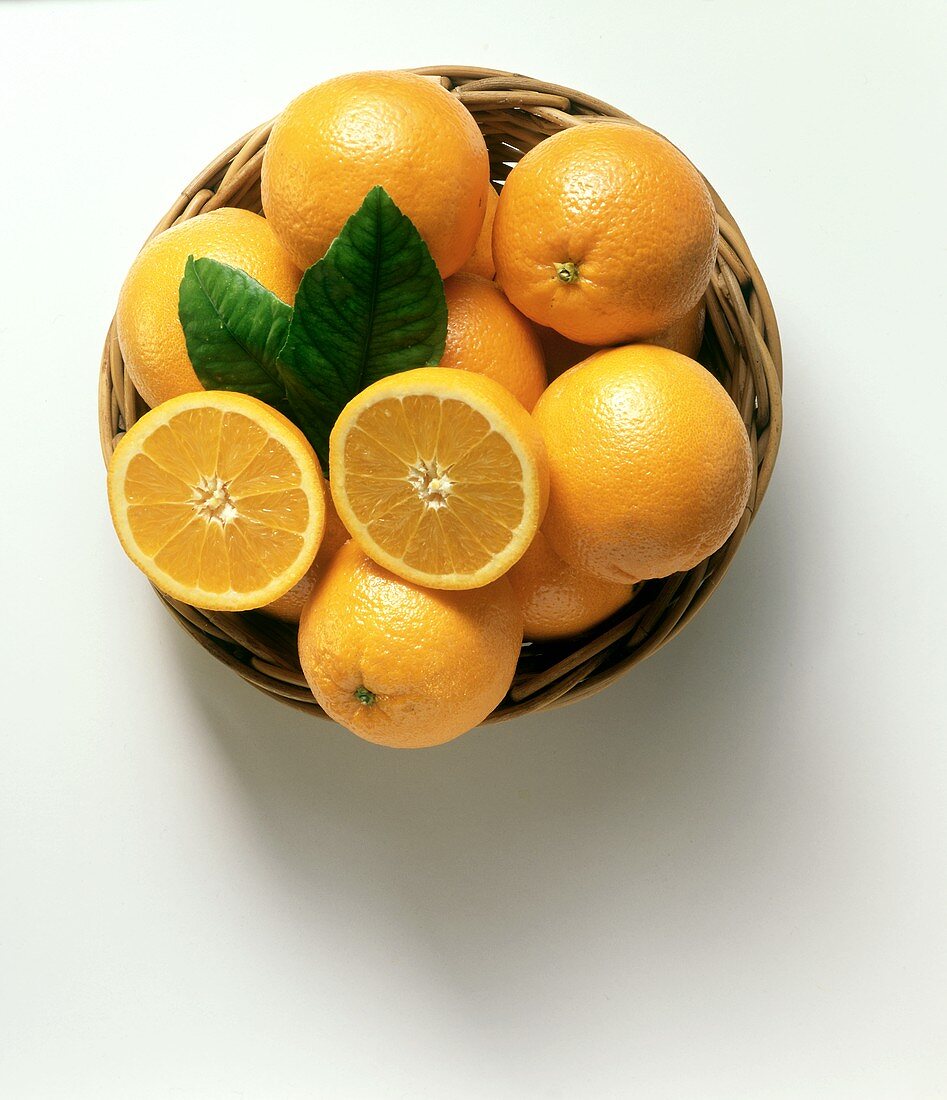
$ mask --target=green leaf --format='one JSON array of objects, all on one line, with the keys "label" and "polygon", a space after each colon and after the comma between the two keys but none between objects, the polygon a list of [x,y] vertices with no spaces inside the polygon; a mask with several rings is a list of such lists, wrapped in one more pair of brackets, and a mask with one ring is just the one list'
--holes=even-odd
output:
[{"label": "green leaf", "polygon": [[375,187],[368,193],[359,210],[350,217],[324,257],[307,270],[299,286],[286,342],[280,353],[282,376],[294,418],[312,443],[325,468],[328,462],[328,438],[336,419],[349,400],[367,386],[385,376],[426,365],[437,365],[444,350],[447,311],[442,280],[428,249],[414,225],[399,209],[383,188]]},{"label": "green leaf", "polygon": [[188,353],[196,374],[206,389],[234,390],[252,395],[287,413],[289,409],[277,355],[289,332],[292,308],[243,271],[208,258],[195,259],[192,255],[187,261],[179,292],[179,316],[184,332]]}]

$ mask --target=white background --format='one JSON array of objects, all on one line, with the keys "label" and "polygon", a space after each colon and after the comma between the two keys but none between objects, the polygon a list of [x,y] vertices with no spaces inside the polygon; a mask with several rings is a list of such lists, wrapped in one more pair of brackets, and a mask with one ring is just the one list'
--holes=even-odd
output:
[{"label": "white background", "polygon": [[[937,4],[668,2],[306,4],[8,3],[0,6],[0,287],[2,616],[0,1091],[5,1097],[740,1098],[939,1098],[947,1088],[947,899],[943,588],[945,464],[943,8]],[[451,62],[513,69],[587,90],[663,130],[703,168],[742,223],[776,302],[786,353],[786,436],[770,494],[725,583],[686,633],[607,692],[573,707],[472,734],[441,750],[399,755],[273,704],[204,654],[172,621],[119,550],[107,517],[95,408],[99,350],[124,272],[141,241],[186,181],[223,146],[319,79],[344,70]]]}]

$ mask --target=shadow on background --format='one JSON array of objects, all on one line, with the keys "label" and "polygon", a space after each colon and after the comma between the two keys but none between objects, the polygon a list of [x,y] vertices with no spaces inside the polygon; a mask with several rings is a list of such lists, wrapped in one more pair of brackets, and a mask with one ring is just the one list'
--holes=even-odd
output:
[{"label": "shadow on background", "polygon": [[278,706],[207,656],[169,621],[185,680],[218,750],[233,773],[248,827],[262,845],[273,890],[285,894],[303,923],[331,903],[342,920],[357,920],[367,906],[430,956],[442,979],[477,989],[515,969],[547,966],[550,926],[576,930],[610,887],[659,891],[669,919],[701,889],[700,877],[740,873],[750,880],[777,874],[779,836],[767,822],[764,771],[773,770],[774,744],[764,716],[779,700],[757,698],[755,684],[778,685],[782,679],[772,666],[785,663],[795,586],[789,496],[798,499],[781,469],[762,515],[744,542],[731,571],[706,607],[677,639],[604,692],[573,706],[473,732],[442,748],[402,753],[369,745],[333,725]]}]

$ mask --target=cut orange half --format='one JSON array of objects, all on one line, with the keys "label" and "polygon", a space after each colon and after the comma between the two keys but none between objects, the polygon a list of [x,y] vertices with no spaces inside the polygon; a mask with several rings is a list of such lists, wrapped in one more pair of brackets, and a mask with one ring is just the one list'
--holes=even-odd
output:
[{"label": "cut orange half", "polygon": [[204,609],[238,611],[259,607],[281,596],[300,580],[312,563],[321,541],[326,517],[323,482],[314,453],[302,433],[282,415],[255,398],[233,392],[209,391],[180,395],[149,412],[128,431],[112,455],[108,477],[109,502],[116,531],[126,553],[159,589],[175,599]]},{"label": "cut orange half", "polygon": [[487,377],[462,370],[435,367],[418,369],[386,377],[358,394],[343,410],[330,436],[330,485],[337,512],[351,535],[371,559],[408,581],[439,589],[467,589],[483,586],[499,577],[523,555],[540,524],[548,498],[548,474],[544,447],[529,414],[501,385]]}]

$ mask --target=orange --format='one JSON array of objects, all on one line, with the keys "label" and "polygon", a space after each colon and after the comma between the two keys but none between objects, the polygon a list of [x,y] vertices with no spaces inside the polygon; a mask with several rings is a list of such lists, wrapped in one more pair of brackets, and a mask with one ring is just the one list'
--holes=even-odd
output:
[{"label": "orange", "polygon": [[539,530],[527,551],[507,574],[524,612],[524,628],[526,638],[537,641],[561,639],[585,632],[606,619],[629,601],[634,591],[634,585],[617,583],[600,579],[568,565],[550,547],[543,533]]},{"label": "orange", "polygon": [[[286,623],[298,623],[304,605],[314,587],[319,571],[325,568],[331,558],[349,537],[348,533],[340,520],[332,502],[331,495],[326,491],[325,527],[321,543],[315,559],[311,567],[297,583],[282,596],[258,609]],[[328,486],[324,482],[324,489],[328,491]]]},{"label": "orange", "polygon": [[677,149],[660,136],[629,123],[612,121],[578,125],[542,141],[513,168],[502,190],[494,223],[493,251],[498,281],[512,303],[530,318],[582,344],[603,345],[642,339],[673,324],[697,304],[707,287],[716,253],[719,226],[712,198],[699,173]]},{"label": "orange", "polygon": [[178,313],[179,289],[188,256],[208,257],[241,269],[285,301],[292,304],[301,274],[280,246],[266,220],[246,210],[225,208],[192,218],[159,234],[145,245],[131,267],[121,290],[116,319],[118,337],[127,373],[148,405],[154,407],[174,396],[203,389],[190,362]]},{"label": "orange", "polygon": [[532,409],[546,385],[546,375],[541,347],[532,325],[512,306],[494,283],[473,274],[459,273],[446,281],[445,290],[448,312],[446,343],[440,366],[470,371],[490,377],[505,387],[528,411]]},{"label": "orange", "polygon": [[492,253],[492,236],[493,224],[498,201],[498,193],[491,182],[486,189],[486,205],[484,219],[473,251],[460,270],[474,274],[492,280],[495,274],[495,266]]},{"label": "orange", "polygon": [[159,589],[176,599],[204,609],[237,611],[259,607],[277,598],[298,582],[312,563],[322,538],[325,515],[324,489],[315,456],[303,434],[282,415],[255,398],[233,392],[203,391],[173,398],[147,414],[128,431],[115,449],[108,471],[108,495],[113,522],[125,552]]},{"label": "orange", "polygon": [[334,503],[345,526],[364,551],[378,563],[406,580],[440,589],[471,589],[493,582],[524,553],[540,524],[548,496],[548,479],[544,449],[530,414],[500,384],[485,376],[449,368],[422,368],[386,377],[359,393],[342,411],[330,435],[330,483]]},{"label": "orange", "polygon": [[[665,347],[695,359],[701,347],[705,318],[705,305],[703,299],[678,322],[661,332],[645,338],[639,342]],[[571,367],[587,358],[599,349],[572,341],[550,328],[533,324],[543,352],[548,376],[551,381]]]},{"label": "orange", "polygon": [[578,343],[570,340],[554,330],[542,325],[534,324],[534,329],[540,342],[545,362],[548,380],[552,381],[571,367],[587,358],[599,350],[593,346]]},{"label": "orange", "polygon": [[483,221],[489,177],[489,160],[485,142],[472,116],[458,100],[432,79],[404,72],[364,72],[335,77],[298,96],[279,116],[266,145],[262,166],[262,206],[284,248],[303,269],[320,259],[371,188],[380,184],[419,231],[444,278],[458,270],[472,253]]},{"label": "orange", "polygon": [[692,359],[696,359],[701,347],[705,323],[706,307],[702,298],[690,311],[677,321],[660,332],[647,337],[639,342],[666,348],[680,353]]},{"label": "orange", "polygon": [[747,434],[739,413],[723,387],[698,363],[673,351],[646,345],[633,345],[598,352],[554,381],[537,404],[533,417],[546,443],[550,473],[550,502],[542,529],[553,549],[570,564],[606,580],[626,584],[690,569],[726,542],[744,512],[752,482],[752,458]]},{"label": "orange", "polygon": [[299,630],[300,665],[318,703],[331,718],[366,740],[393,747],[414,749],[448,742],[483,721],[506,695],[513,677],[522,639],[523,616],[507,578],[476,590],[446,592],[429,590],[406,582],[377,565],[351,541],[343,545],[320,576],[303,612]]}]

